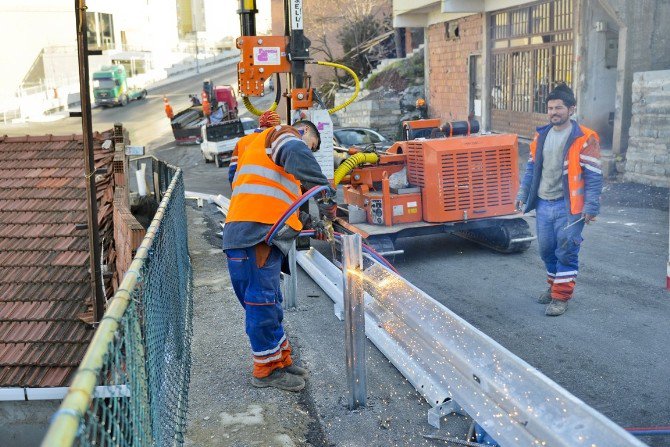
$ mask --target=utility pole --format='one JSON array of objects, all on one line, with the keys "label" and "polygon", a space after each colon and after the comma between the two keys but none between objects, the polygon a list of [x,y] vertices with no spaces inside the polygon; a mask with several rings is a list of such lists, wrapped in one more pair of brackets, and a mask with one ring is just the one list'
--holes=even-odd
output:
[{"label": "utility pole", "polygon": [[97,195],[95,176],[94,143],[92,133],[92,123],[90,101],[89,76],[86,12],[87,8],[85,0],[75,0],[79,72],[80,92],[84,153],[85,176],[86,180],[88,220],[87,224],[89,244],[90,279],[93,307],[94,321],[98,322],[102,319],[105,309],[104,295],[101,270],[101,251],[98,222]]},{"label": "utility pole", "polygon": [[200,73],[199,62],[199,56],[198,37],[198,31],[194,31],[195,49],[196,70],[197,75],[198,74]]}]

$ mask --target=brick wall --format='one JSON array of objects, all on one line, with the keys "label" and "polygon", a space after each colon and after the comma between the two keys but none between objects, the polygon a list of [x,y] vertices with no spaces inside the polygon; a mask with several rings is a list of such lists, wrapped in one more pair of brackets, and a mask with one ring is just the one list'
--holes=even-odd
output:
[{"label": "brick wall", "polygon": [[629,134],[629,138],[625,169],[624,180],[655,186],[670,187],[670,70],[635,73],[632,89],[632,119]]},{"label": "brick wall", "polygon": [[[468,115],[468,58],[470,54],[482,51],[483,45],[482,36],[483,14],[476,14],[450,22],[439,23],[428,27],[427,34],[429,57],[429,79],[428,83],[430,90],[428,100],[430,117],[439,118],[445,121],[466,119]],[[458,26],[458,37],[454,36],[455,32],[455,26]],[[447,35],[448,28],[452,31]]]},{"label": "brick wall", "polygon": [[146,233],[145,229],[137,220],[130,210],[128,200],[128,194],[124,187],[117,186],[114,195],[114,209],[113,214],[115,247],[116,253],[114,280],[116,289],[122,280],[132,261],[136,251],[139,247]]}]

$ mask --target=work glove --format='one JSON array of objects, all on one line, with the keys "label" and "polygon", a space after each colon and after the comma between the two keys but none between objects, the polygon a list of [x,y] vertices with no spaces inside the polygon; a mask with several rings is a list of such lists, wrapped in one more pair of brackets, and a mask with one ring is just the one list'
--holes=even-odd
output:
[{"label": "work glove", "polygon": [[313,229],[313,221],[312,217],[309,213],[302,211],[300,211],[299,215],[299,219],[303,226],[303,229],[307,230],[312,229]]},{"label": "work glove", "polygon": [[327,220],[323,219],[325,220],[320,220],[313,224],[313,228],[315,232],[315,239],[331,242],[334,240],[334,232],[331,220]]},{"label": "work glove", "polygon": [[318,205],[319,211],[322,217],[327,220],[331,221],[335,220],[336,216],[337,208],[337,204],[331,201],[326,203],[319,203]]}]

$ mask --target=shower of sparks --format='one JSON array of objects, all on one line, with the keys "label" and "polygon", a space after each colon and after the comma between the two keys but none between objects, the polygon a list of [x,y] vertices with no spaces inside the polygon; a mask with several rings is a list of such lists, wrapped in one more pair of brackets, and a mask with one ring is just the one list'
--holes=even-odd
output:
[{"label": "shower of sparks", "polygon": [[[400,277],[376,264],[364,270],[353,268],[345,272],[367,292],[366,308],[373,311],[376,325],[389,334],[395,343],[394,348],[404,355],[394,355],[392,361],[400,371],[405,371],[419,393],[433,405],[439,405],[453,398],[470,415],[479,422],[491,436],[519,440],[512,428],[526,427],[530,419],[554,420],[558,425],[577,425],[576,416],[570,415],[570,402],[562,396],[549,397],[539,391],[539,381],[534,369],[517,365],[491,348],[489,341],[468,327],[440,304]],[[575,441],[582,445],[595,447],[593,440],[594,432],[576,430]],[[534,435],[532,445],[547,446],[547,440]],[[470,402],[458,401],[467,394]]]}]

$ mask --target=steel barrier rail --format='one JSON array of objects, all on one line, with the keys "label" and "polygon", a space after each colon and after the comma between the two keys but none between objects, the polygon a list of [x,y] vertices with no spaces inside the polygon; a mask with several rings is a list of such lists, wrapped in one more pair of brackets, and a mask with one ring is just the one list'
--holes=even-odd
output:
[{"label": "steel barrier rail", "polygon": [[[446,403],[451,410],[457,410],[459,405],[503,446],[638,446],[645,445],[613,422],[583,402],[429,296],[399,276],[377,264],[365,271],[368,295],[366,302],[366,335],[427,400],[436,409]],[[315,249],[298,253],[298,262],[335,303],[341,305],[342,290],[341,271]]]},{"label": "steel barrier rail", "polygon": [[[434,425],[443,413],[463,409],[503,446],[625,447],[646,445],[579,399],[409,282],[377,264],[366,270],[366,335],[436,411],[429,412],[429,421]],[[297,262],[334,302],[336,315],[343,309],[342,271],[313,248],[297,253]],[[230,201],[221,195],[212,200],[226,213]]]}]

